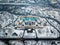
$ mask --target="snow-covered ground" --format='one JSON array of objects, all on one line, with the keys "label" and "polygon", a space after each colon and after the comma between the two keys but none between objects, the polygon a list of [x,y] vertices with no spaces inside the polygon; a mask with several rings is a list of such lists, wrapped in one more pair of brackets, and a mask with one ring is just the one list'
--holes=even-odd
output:
[{"label": "snow-covered ground", "polygon": [[[6,37],[4,38],[22,38],[20,37],[27,38],[37,38],[35,37],[40,38],[56,38],[60,37],[60,8],[59,4],[60,6],[60,1],[58,0],[15,0],[17,1],[13,0],[0,0],[0,38],[4,37],[2,38]],[[15,22],[19,21],[18,18],[19,20],[19,16],[28,16],[26,15],[39,16],[40,17],[40,21],[42,21],[41,25],[46,25],[42,28],[39,28],[38,30],[38,28],[33,30],[33,32],[32,33],[28,33],[27,30],[24,32],[24,29],[18,29],[20,28],[16,29],[16,25]],[[8,42],[11,44],[9,45],[25,45],[23,44],[28,45],[60,45],[60,41],[55,41],[57,42],[53,41],[37,41],[39,42],[32,40],[34,41],[28,40],[30,41],[24,41],[24,43],[20,41],[12,41]],[[0,41],[0,45],[6,45],[4,42]]]},{"label": "snow-covered ground", "polygon": [[[19,41],[9,41],[9,44],[12,45],[60,45],[60,41],[53,41],[55,40],[51,41],[42,41],[44,40],[40,41],[36,41],[32,40],[31,41],[29,40],[27,41],[23,41],[25,42]],[[0,40],[0,45],[7,45],[7,44],[1,41]]]}]

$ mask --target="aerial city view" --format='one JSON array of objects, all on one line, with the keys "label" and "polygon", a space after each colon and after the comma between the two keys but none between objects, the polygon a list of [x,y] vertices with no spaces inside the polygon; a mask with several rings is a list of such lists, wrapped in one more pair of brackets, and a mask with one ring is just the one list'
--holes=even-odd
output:
[{"label": "aerial city view", "polygon": [[0,0],[0,45],[60,45],[60,0]]}]

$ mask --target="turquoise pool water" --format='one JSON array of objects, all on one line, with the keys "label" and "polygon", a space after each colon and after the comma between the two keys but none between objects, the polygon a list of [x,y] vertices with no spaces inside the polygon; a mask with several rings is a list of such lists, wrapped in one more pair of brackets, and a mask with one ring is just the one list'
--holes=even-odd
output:
[{"label": "turquoise pool water", "polygon": [[32,21],[36,21],[37,19],[33,17],[31,18],[24,17],[23,20],[23,21],[27,21],[31,20]]}]

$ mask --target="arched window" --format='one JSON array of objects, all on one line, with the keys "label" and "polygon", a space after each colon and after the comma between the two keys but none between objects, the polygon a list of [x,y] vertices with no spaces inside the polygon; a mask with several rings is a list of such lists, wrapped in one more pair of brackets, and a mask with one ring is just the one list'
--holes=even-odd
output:
[{"label": "arched window", "polygon": [[18,36],[18,34],[14,33],[13,32],[12,36]]}]

